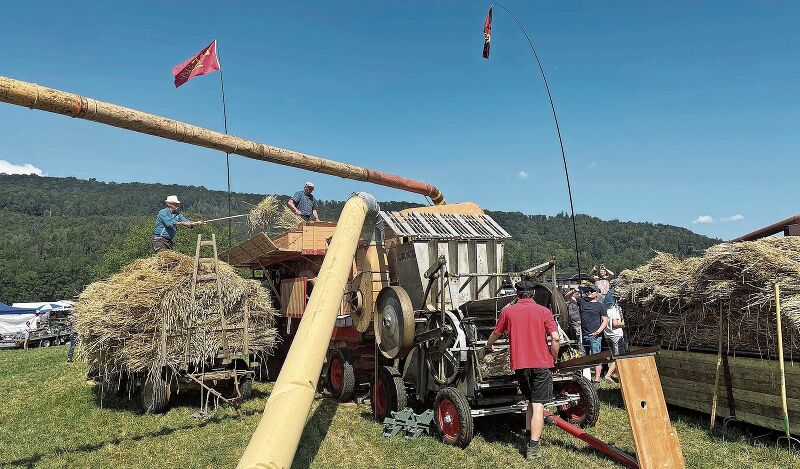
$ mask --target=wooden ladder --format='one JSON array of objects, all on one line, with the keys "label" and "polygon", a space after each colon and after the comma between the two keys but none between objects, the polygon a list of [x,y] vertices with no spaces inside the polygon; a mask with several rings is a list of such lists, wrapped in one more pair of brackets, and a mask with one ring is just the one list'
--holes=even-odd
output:
[{"label": "wooden ladder", "polygon": [[[211,234],[211,240],[203,240],[202,234],[198,234],[197,238],[196,251],[194,259],[194,268],[191,295],[193,305],[191,306],[196,307],[196,289],[198,282],[215,281],[217,294],[218,310],[221,321],[222,344],[223,352],[223,359],[228,359],[230,350],[228,344],[227,332],[228,328],[226,322],[222,299],[222,289],[221,280],[219,274],[219,262],[215,234]],[[199,267],[202,262],[213,263],[213,273],[207,274],[199,275]],[[202,247],[209,246],[213,248],[213,257],[200,257]],[[188,348],[189,338],[187,335],[187,361],[188,359]]]}]

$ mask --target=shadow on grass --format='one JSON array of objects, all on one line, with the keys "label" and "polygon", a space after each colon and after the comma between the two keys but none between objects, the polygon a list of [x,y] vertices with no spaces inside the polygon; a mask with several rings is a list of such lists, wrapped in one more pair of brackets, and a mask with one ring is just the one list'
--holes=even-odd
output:
[{"label": "shadow on grass", "polygon": [[330,398],[323,398],[318,405],[312,416],[307,423],[302,434],[301,438],[292,466],[295,469],[308,468],[311,464],[317,454],[337,411],[339,402]]},{"label": "shadow on grass", "polygon": [[73,453],[89,453],[99,450],[108,445],[115,445],[168,435],[182,431],[205,427],[206,425],[222,423],[227,418],[213,417],[198,424],[188,424],[177,427],[164,427],[159,430],[138,435],[122,438],[117,437],[108,439],[104,441],[73,447],[55,447],[51,451],[38,453],[32,455],[28,457],[15,460],[4,461],[0,461],[0,467],[9,466],[19,466],[31,468],[35,467],[44,459],[50,456]]}]

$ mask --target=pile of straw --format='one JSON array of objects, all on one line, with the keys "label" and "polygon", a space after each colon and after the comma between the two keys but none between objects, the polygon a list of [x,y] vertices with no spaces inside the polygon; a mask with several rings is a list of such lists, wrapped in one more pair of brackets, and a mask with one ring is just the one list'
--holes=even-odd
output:
[{"label": "pile of straw", "polygon": [[269,195],[252,208],[248,215],[248,221],[251,231],[255,232],[262,231],[271,233],[285,231],[296,228],[303,220],[285,205],[281,211],[279,199],[273,195]]},{"label": "pile of straw", "polygon": [[[636,269],[623,271],[615,291],[623,307],[626,323],[626,333],[633,343],[684,349],[717,351],[720,332],[726,352],[745,352],[765,357],[777,355],[777,325],[774,300],[774,284],[780,284],[784,346],[787,356],[800,353],[800,237],[782,237],[748,242],[724,243],[711,247],[700,257],[682,259],[661,252],[647,264]],[[723,321],[722,332],[719,327],[720,314]]]},{"label": "pile of straw", "polygon": [[[179,369],[184,367],[187,356],[190,364],[199,366],[212,360],[221,349],[222,333],[215,329],[222,326],[215,281],[198,282],[195,300],[192,296],[193,258],[166,249],[153,256],[135,261],[107,280],[93,283],[81,293],[75,306],[77,329],[82,341],[82,353],[90,368],[104,377],[146,372],[159,374],[166,368]],[[249,309],[249,348],[252,353],[267,354],[276,341],[276,332],[273,326],[275,312],[268,292],[256,281],[243,279],[227,264],[220,261],[219,267],[222,289],[222,312],[228,325],[242,324],[245,304]],[[227,331],[227,341],[235,354],[243,351],[244,330]],[[213,272],[213,264],[201,263],[199,275]],[[162,342],[162,329],[166,330],[166,341]]]}]

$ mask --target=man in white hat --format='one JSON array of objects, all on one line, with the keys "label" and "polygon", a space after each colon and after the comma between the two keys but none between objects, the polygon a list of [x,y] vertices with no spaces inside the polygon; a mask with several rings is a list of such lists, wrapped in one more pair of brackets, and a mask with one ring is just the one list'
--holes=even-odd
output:
[{"label": "man in white hat", "polygon": [[317,212],[317,202],[313,195],[314,183],[309,181],[305,183],[303,191],[296,192],[292,198],[288,200],[287,205],[293,212],[307,221],[312,220],[318,221],[319,219]]},{"label": "man in white hat", "polygon": [[169,195],[165,201],[167,207],[160,210],[157,215],[155,224],[152,235],[152,245],[154,252],[158,252],[164,249],[172,249],[177,225],[185,226],[191,228],[204,222],[193,222],[180,213],[179,208],[180,202],[176,195]]}]

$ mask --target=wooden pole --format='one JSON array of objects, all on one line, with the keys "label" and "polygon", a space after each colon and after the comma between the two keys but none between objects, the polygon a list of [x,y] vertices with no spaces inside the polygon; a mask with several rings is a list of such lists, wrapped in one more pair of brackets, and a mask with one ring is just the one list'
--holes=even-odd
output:
[{"label": "wooden pole", "polygon": [[713,390],[711,411],[709,428],[713,429],[716,420],[716,416],[718,399],[718,388],[722,361],[723,326],[722,302],[720,302],[719,310],[718,333],[718,353],[716,366],[715,379]]},{"label": "wooden pole", "polygon": [[256,159],[349,179],[357,180],[416,193],[429,197],[436,206],[445,204],[445,198],[436,187],[430,184],[387,173],[330,160],[311,155],[272,146],[199,127],[182,122],[97,100],[79,95],[41,86],[31,83],[0,76],[0,101],[21,106],[101,123],[120,128]]},{"label": "wooden pole", "polygon": [[788,412],[785,374],[783,348],[782,335],[781,315],[780,296],[780,288],[778,283],[776,282],[774,286],[775,294],[776,319],[777,323],[778,350],[778,354],[780,374],[781,400],[785,433],[786,439],[791,439]]}]

